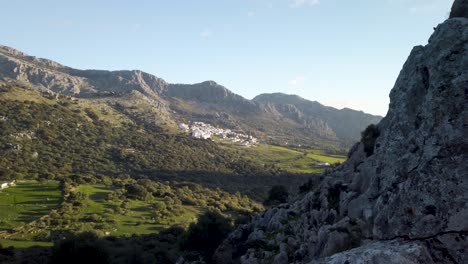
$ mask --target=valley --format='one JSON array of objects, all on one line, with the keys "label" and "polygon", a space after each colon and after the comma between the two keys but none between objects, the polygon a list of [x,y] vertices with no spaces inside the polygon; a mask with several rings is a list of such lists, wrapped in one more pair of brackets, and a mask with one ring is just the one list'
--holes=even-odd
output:
[{"label": "valley", "polygon": [[[168,1],[123,1],[110,5],[101,1],[5,1],[3,16],[8,25],[2,28],[1,42],[51,59],[35,57],[12,47],[0,45],[0,263],[11,264],[321,264],[468,263],[468,45],[468,0],[440,1],[363,1],[358,3],[342,1],[287,0],[273,1],[188,1],[182,5]],[[385,117],[347,108],[351,106],[375,113],[386,113]],[[382,97],[393,84],[388,100]],[[409,54],[401,69],[401,61]]]},{"label": "valley", "polygon": [[[53,241],[72,234],[92,232],[100,236],[125,237],[154,234],[176,226],[186,229],[202,215],[209,211],[215,211],[230,219],[246,219],[264,209],[262,203],[271,187],[277,185],[287,186],[291,193],[297,192],[298,187],[316,174],[324,171],[327,167],[344,161],[344,153],[335,153],[309,148],[291,148],[258,142],[251,136],[244,137],[255,144],[247,146],[240,141],[229,139],[245,135],[195,122],[198,128],[208,128],[214,135],[209,139],[197,139],[183,130],[160,127],[137,114],[140,109],[135,107],[123,110],[117,104],[99,99],[86,99],[41,92],[33,88],[14,82],[3,82],[0,86],[0,124],[1,142],[0,175],[2,180],[17,180],[17,185],[0,191],[0,205],[3,209],[0,214],[0,244],[23,249],[34,245],[51,246]],[[317,166],[321,162],[328,162],[327,166]],[[220,139],[224,134],[228,140]]]}]

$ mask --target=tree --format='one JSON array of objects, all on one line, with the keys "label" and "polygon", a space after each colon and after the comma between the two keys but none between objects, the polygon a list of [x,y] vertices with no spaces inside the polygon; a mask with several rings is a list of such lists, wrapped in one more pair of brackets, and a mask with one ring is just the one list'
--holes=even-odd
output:
[{"label": "tree", "polygon": [[205,261],[210,261],[211,257],[219,245],[233,229],[233,226],[230,220],[219,213],[213,211],[209,211],[199,217],[198,223],[191,224],[187,232],[187,235],[182,244],[182,249],[201,252],[205,258]]},{"label": "tree", "polygon": [[127,194],[127,195],[129,198],[133,198],[141,200],[145,200],[149,198],[150,193],[147,191],[145,187],[138,184],[131,184],[126,186]]},{"label": "tree", "polygon": [[275,185],[270,189],[268,197],[265,201],[264,204],[268,206],[272,205],[276,205],[287,202],[287,201],[289,194],[287,188],[283,185]]},{"label": "tree", "polygon": [[103,244],[99,239],[96,234],[90,232],[86,232],[60,242],[54,246],[53,254],[51,261],[52,264],[67,263],[71,264],[92,263],[101,263],[103,264],[110,263],[109,253]]}]

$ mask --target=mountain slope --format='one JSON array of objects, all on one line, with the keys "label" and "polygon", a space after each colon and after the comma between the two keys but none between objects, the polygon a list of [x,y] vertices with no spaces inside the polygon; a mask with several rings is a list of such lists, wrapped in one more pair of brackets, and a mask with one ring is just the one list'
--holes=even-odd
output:
[{"label": "mountain slope", "polygon": [[273,94],[261,94],[252,100],[256,102],[275,110],[283,115],[288,117],[298,122],[310,127],[318,126],[322,126],[321,130],[330,133],[334,133],[339,138],[346,139],[352,141],[360,136],[360,132],[369,124],[375,124],[382,120],[380,116],[366,114],[361,111],[357,111],[346,108],[339,110],[335,108],[324,106],[317,102],[304,99],[296,95],[289,95],[278,93]]},{"label": "mountain slope", "polygon": [[[304,185],[302,190],[307,192],[298,200],[267,210],[248,224],[239,228],[219,247],[215,257],[218,263],[461,263],[468,263],[468,221],[468,140],[467,136],[468,98],[468,13],[464,10],[462,18],[457,16],[438,26],[425,47],[419,46],[414,48],[404,66],[390,95],[391,101],[388,115],[376,126],[365,130],[362,141],[351,149],[348,160],[337,168],[325,174],[322,182],[316,186],[312,184]],[[455,5],[462,5],[467,1],[455,1]]]},{"label": "mountain slope", "polygon": [[377,122],[382,118],[349,109],[339,110],[297,97],[293,100],[284,95],[261,95],[252,100],[248,100],[230,91],[226,88],[212,81],[208,81],[196,84],[170,84],[159,78],[147,73],[136,70],[126,71],[77,70],[46,59],[36,58],[5,46],[0,46],[0,79],[11,79],[25,83],[44,91],[49,91],[92,100],[99,99],[113,104],[126,105],[122,110],[128,111],[130,107],[126,102],[125,97],[136,92],[140,98],[146,97],[149,104],[153,105],[151,111],[152,115],[145,114],[146,110],[130,109],[143,117],[142,121],[172,129],[176,128],[177,122],[202,121],[254,134],[263,141],[283,145],[306,145],[324,148],[345,149],[358,139],[360,133],[368,124]]}]

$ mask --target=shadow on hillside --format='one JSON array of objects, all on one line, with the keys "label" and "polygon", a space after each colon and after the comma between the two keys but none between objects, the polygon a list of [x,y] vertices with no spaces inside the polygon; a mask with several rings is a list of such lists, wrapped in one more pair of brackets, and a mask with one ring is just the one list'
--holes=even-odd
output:
[{"label": "shadow on hillside", "polygon": [[204,187],[214,189],[218,188],[224,191],[234,194],[238,192],[251,198],[259,202],[263,202],[266,197],[268,191],[275,185],[282,185],[287,186],[291,193],[295,193],[298,191],[298,187],[306,182],[311,178],[319,176],[316,174],[305,174],[279,173],[275,175],[270,174],[254,173],[247,175],[238,175],[226,173],[203,171],[173,171],[169,172],[159,172],[147,173],[147,175],[151,175],[150,178],[159,181],[177,181],[183,183],[194,183],[199,184]]},{"label": "shadow on hillside", "polygon": [[[0,246],[0,263],[20,263],[24,264],[63,263],[71,264],[78,263],[98,263],[102,264],[109,263],[125,264],[130,263],[176,263],[180,256],[193,260],[198,260],[201,255],[211,256],[222,240],[233,230],[233,226],[226,226],[228,219],[214,213],[204,214],[205,220],[200,220],[203,224],[195,224],[186,230],[180,227],[160,228],[155,226],[154,230],[159,233],[143,235],[134,235],[127,237],[117,237],[113,236],[99,237],[94,233],[88,232],[76,235],[63,231],[51,235],[55,238],[53,247],[46,247],[36,246],[25,248],[4,247]],[[201,251],[189,251],[195,248],[202,246]],[[211,244],[213,238],[218,242]],[[208,233],[206,236],[200,234]]]}]

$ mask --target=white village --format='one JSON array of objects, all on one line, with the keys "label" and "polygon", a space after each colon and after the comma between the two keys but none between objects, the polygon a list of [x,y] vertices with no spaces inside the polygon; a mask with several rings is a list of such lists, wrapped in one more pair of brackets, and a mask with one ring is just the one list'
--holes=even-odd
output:
[{"label": "white village", "polygon": [[192,122],[188,124],[183,123],[179,123],[178,127],[182,131],[189,133],[192,137],[200,139],[209,139],[214,136],[218,138],[223,141],[235,143],[244,146],[252,146],[258,143],[258,140],[250,135],[245,134],[232,131],[231,129],[226,129],[218,128],[206,123],[202,122]]}]

